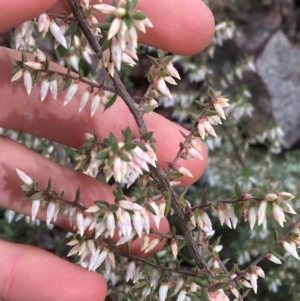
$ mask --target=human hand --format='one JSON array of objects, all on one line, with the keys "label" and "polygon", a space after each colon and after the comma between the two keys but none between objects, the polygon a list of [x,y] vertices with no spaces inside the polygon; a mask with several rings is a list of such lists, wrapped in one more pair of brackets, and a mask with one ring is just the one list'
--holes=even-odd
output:
[{"label": "human hand", "polygon": [[[107,112],[99,109],[92,119],[87,109],[78,114],[78,102],[85,88],[82,83],[74,100],[63,107],[63,98],[59,96],[56,102],[46,96],[44,103],[40,103],[38,87],[34,88],[30,96],[28,96],[23,85],[11,82],[12,58],[19,59],[21,53],[0,47],[0,126],[30,133],[73,147],[79,147],[84,141],[84,134],[96,132],[101,140],[111,132],[121,139],[121,130],[129,126],[134,134],[138,136],[138,130],[134,120],[121,98]],[[0,300],[44,300],[104,300],[106,292],[106,283],[99,274],[86,271],[47,252],[31,246],[21,245],[0,241]],[[65,197],[74,198],[77,188],[81,186],[81,199],[85,206],[91,206],[94,199],[102,199],[113,202],[114,198],[110,187],[82,174],[68,169],[44,158],[7,138],[0,136],[0,206],[22,213],[30,215],[30,203],[21,202],[24,195],[20,188],[21,182],[16,173],[16,168],[24,171],[33,178],[37,178],[41,187],[45,186],[49,178],[53,179],[55,191],[65,190]],[[154,25],[154,29],[147,29],[147,35],[140,35],[140,42],[175,53],[189,55],[200,51],[207,46],[211,39],[214,29],[214,22],[211,13],[204,3],[198,0],[173,0],[171,6],[169,1],[151,0],[140,0],[138,8],[145,12]],[[175,157],[182,137],[178,130],[183,129],[160,116],[154,113],[144,117],[149,130],[154,132],[159,162],[163,168]],[[47,10],[58,1],[52,0],[39,1],[35,0],[19,1],[0,0],[0,32],[3,32]],[[190,170],[195,177],[181,179],[184,185],[190,184],[201,176],[206,166],[207,155],[204,146],[202,153],[204,161],[192,159],[178,162]],[[65,219],[59,218],[55,225],[70,230]],[[132,253],[139,255],[140,244],[136,241],[131,247]],[[168,232],[169,228],[166,221],[162,221],[160,231]],[[62,0],[57,7],[64,9],[67,3]],[[45,213],[39,212],[38,218],[45,221]],[[153,252],[162,247],[161,243]]]}]

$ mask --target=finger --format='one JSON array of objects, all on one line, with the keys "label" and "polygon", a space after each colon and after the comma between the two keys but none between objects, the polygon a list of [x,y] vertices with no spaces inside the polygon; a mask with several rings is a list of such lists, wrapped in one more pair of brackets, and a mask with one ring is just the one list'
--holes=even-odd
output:
[{"label": "finger", "polygon": [[[154,0],[150,1],[146,0],[140,0],[138,4],[138,9],[143,10],[154,25],[153,29],[147,29],[147,34],[140,34],[140,41],[145,44],[171,52],[183,55],[191,55],[199,52],[209,45],[212,39],[214,31],[214,18],[209,8],[201,0],[172,0],[172,4],[168,1]],[[0,32],[3,32],[46,11],[58,1],[56,0],[45,0],[41,1],[37,0],[17,1],[0,0],[1,9],[0,14]],[[62,12],[68,8],[66,1],[61,1],[58,3]],[[103,22],[104,15],[99,19]],[[106,1],[108,4],[112,1]]]},{"label": "finger", "polygon": [[[16,82],[10,83],[10,70],[12,70],[12,58],[20,59],[20,53],[4,48],[0,48],[0,60],[2,68],[0,70],[0,100],[1,104],[0,117],[0,127],[13,129],[31,133],[37,136],[46,138],[73,147],[80,147],[84,142],[84,133],[97,133],[101,141],[108,136],[111,131],[120,139],[123,139],[121,131],[129,127],[137,138],[139,136],[138,129],[134,119],[123,101],[119,99],[113,106],[104,112],[103,106],[98,110],[93,118],[90,117],[90,108],[87,106],[80,114],[78,111],[79,101],[86,85],[81,84],[78,93],[74,98],[67,106],[63,106],[63,102],[65,93],[59,94],[58,101],[54,101],[51,95],[48,95],[43,103],[40,102],[39,90],[39,86],[35,87],[29,97],[26,93],[25,88],[22,83]],[[145,114],[145,121],[149,131],[154,131],[154,137],[157,141],[156,145],[159,162],[164,169],[168,165],[165,163],[173,160],[179,148],[179,143],[183,141],[183,138],[179,131],[180,130],[187,133],[187,131],[157,114],[154,113],[150,115]],[[192,159],[186,160],[179,160],[178,164],[183,166],[190,170],[194,178],[182,177],[182,183],[186,185],[190,184],[197,180],[203,173],[206,167],[207,161],[207,152],[204,143],[201,152],[203,160]],[[55,68],[64,71],[66,70],[61,67],[53,64],[51,68]]]},{"label": "finger", "polygon": [[102,301],[105,299],[107,287],[104,279],[97,273],[89,272],[82,268],[57,257],[50,253],[31,246],[10,243],[0,240],[0,299],[8,301],[22,300],[23,301],[51,301],[55,300],[74,301],[88,300],[95,301]]},{"label": "finger", "polygon": [[[14,142],[7,138],[0,136],[0,191],[1,195],[0,202],[0,207],[4,207],[27,215],[31,215],[31,201],[22,201],[25,195],[21,188],[22,182],[16,172],[16,168],[21,170],[27,174],[33,179],[37,179],[39,184],[39,189],[44,189],[50,177],[53,183],[53,190],[59,193],[64,190],[65,198],[71,201],[75,199],[77,189],[80,187],[81,193],[80,201],[87,207],[94,205],[94,200],[104,200],[110,203],[114,203],[114,198],[111,187],[83,174],[76,172],[49,160],[30,150],[18,143]],[[66,216],[61,216],[54,224],[74,233],[74,229],[70,225]],[[166,219],[162,219],[158,230],[152,219],[150,222],[151,227],[164,233],[169,232],[169,226]],[[141,252],[141,240],[139,239],[131,245],[131,252],[138,256],[146,255]],[[162,241],[152,252],[146,253],[149,255],[160,250],[166,242]],[[40,211],[37,216],[41,220],[46,221],[46,211]],[[152,234],[152,239],[156,236]]]},{"label": "finger", "polygon": [[21,0],[12,1],[6,0],[0,0],[0,33],[8,30],[30,19],[32,19],[42,13],[50,9],[58,0],[42,0],[44,1],[36,0],[25,0],[27,1]]}]

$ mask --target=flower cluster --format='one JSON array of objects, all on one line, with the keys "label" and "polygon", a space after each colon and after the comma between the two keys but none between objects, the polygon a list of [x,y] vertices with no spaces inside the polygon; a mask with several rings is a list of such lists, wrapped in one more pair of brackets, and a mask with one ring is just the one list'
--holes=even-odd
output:
[{"label": "flower cluster", "polygon": [[76,169],[83,168],[85,173],[95,178],[98,174],[100,169],[102,169],[107,182],[113,177],[117,183],[127,184],[127,187],[131,186],[136,179],[145,172],[149,172],[149,165],[155,167],[157,159],[156,155],[149,141],[138,139],[132,139],[130,130],[128,129],[123,132],[126,137],[124,142],[118,142],[115,136],[111,134],[107,142],[107,146],[102,146],[97,144],[96,137],[90,134],[86,134],[87,144],[89,148],[87,149],[88,153],[77,157],[78,162]]},{"label": "flower cluster", "polygon": [[123,0],[117,3],[116,6],[105,4],[97,4],[92,7],[101,13],[110,15],[107,21],[109,25],[109,29],[107,35],[107,39],[102,46],[102,56],[97,67],[98,70],[104,66],[112,77],[114,76],[114,68],[120,70],[122,62],[131,66],[136,65],[134,60],[138,60],[136,52],[138,35],[137,34],[137,29],[145,33],[146,31],[146,27],[153,27],[153,26],[149,19],[142,13],[136,10],[131,1]]}]

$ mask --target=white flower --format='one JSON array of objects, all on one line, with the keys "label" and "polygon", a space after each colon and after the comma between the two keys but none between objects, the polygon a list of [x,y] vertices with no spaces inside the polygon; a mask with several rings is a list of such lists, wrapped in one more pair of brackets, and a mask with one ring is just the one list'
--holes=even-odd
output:
[{"label": "white flower", "polygon": [[24,184],[25,182],[25,184],[30,186],[33,182],[33,180],[26,174],[22,171],[18,169],[16,169],[16,171],[18,175],[23,182]]},{"label": "white flower", "polygon": [[291,255],[297,259],[300,260],[299,256],[296,250],[291,244],[286,241],[281,241],[281,243],[286,251]]}]

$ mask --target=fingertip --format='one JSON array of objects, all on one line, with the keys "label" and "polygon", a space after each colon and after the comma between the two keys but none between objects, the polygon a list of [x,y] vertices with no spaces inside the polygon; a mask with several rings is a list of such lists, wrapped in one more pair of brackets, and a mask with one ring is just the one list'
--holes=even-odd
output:
[{"label": "fingertip", "polygon": [[[177,0],[172,0],[172,4],[168,1],[141,1],[138,6],[138,8],[145,12],[155,27],[147,29],[147,34],[140,34],[140,41],[153,47],[163,49],[167,51],[181,55],[192,55],[200,52],[208,46],[213,38],[215,27],[215,22],[213,14],[207,5],[203,2],[199,0],[191,0],[187,1]],[[151,10],[149,7],[151,4]]]},{"label": "fingertip", "polygon": [[0,276],[0,298],[6,300],[39,301],[50,301],[54,300],[75,301],[87,300],[96,301],[103,301],[106,295],[107,287],[106,283],[102,276],[96,273],[88,271],[82,268],[55,256],[50,253],[32,246],[9,243],[1,240],[0,243],[0,251],[1,255],[0,260],[1,271]]},{"label": "fingertip", "polygon": [[0,0],[0,33],[8,30],[28,20],[32,19],[42,13],[50,9],[58,0],[42,0],[44,1],[36,0],[31,0],[21,1],[23,0],[14,1]]}]

